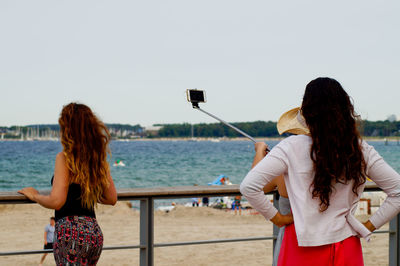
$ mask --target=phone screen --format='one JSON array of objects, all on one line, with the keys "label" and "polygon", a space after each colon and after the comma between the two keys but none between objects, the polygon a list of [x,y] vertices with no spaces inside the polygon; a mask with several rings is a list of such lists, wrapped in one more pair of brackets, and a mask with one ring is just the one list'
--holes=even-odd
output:
[{"label": "phone screen", "polygon": [[190,101],[193,102],[205,102],[204,93],[204,91],[200,90],[189,90],[190,97]]}]

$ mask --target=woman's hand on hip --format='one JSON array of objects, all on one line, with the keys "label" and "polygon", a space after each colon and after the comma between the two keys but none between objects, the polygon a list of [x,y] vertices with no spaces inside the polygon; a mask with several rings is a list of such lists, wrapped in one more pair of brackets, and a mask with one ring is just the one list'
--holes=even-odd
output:
[{"label": "woman's hand on hip", "polygon": [[369,220],[366,222],[362,224],[371,232],[375,231],[376,229],[374,225],[369,221],[371,220]]},{"label": "woman's hand on hip", "polygon": [[32,187],[28,187],[24,188],[18,191],[18,193],[22,194],[29,198],[31,200],[36,202],[35,197],[36,199],[36,196],[40,193],[37,190]]},{"label": "woman's hand on hip", "polygon": [[287,215],[283,215],[279,213],[281,212],[277,212],[277,214],[271,219],[270,220],[272,223],[279,227],[284,227],[282,226],[288,225],[294,222],[292,213],[291,213]]}]

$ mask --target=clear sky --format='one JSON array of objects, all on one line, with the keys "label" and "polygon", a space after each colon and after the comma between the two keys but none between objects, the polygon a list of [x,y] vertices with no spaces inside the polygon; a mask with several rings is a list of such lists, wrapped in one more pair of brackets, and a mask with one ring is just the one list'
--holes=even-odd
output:
[{"label": "clear sky", "polygon": [[364,119],[375,120],[386,119],[389,114],[396,114],[399,118],[400,80],[400,1],[356,1],[264,1],[206,0],[118,1],[63,1],[1,0],[0,5],[0,125],[4,126],[43,123],[56,123],[63,104],[78,101],[89,105],[105,122],[150,125],[155,123],[214,122],[212,118],[192,109],[185,99],[185,88],[201,88],[206,90],[208,102],[202,106],[206,110],[232,122],[263,120],[277,120],[281,113],[300,104],[306,83],[319,76],[335,77],[353,98],[356,109]]}]

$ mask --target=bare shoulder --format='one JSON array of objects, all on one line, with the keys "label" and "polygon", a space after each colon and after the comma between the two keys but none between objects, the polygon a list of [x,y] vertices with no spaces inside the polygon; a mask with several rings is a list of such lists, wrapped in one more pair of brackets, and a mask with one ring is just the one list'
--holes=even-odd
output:
[{"label": "bare shoulder", "polygon": [[59,152],[56,157],[55,166],[54,176],[55,180],[68,180],[69,171],[68,170],[66,158],[65,154],[63,152]]},{"label": "bare shoulder", "polygon": [[65,163],[66,158],[65,154],[63,152],[59,152],[56,156],[56,161],[64,161]]},{"label": "bare shoulder", "polygon": [[64,153],[63,152],[59,152],[56,157],[56,167],[59,166],[63,167],[65,168],[67,164],[66,157]]}]

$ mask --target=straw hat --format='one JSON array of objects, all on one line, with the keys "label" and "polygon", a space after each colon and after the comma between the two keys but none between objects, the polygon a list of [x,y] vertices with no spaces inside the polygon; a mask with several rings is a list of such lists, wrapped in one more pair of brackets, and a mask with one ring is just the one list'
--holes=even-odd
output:
[{"label": "straw hat", "polygon": [[296,107],[296,108],[290,110],[282,114],[277,123],[277,127],[279,134],[288,133],[290,133],[298,135],[303,134],[303,135],[308,134],[310,133],[305,121],[304,117],[302,116],[300,111],[300,107]]}]

